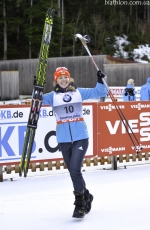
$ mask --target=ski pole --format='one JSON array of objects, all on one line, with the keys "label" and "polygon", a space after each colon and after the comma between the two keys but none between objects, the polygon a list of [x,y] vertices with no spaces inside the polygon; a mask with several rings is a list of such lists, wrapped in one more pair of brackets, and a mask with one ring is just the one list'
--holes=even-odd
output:
[{"label": "ski pole", "polygon": [[[129,124],[125,116],[119,106],[111,91],[108,86],[104,78],[102,78],[102,80],[105,86],[112,101],[115,107],[120,118],[124,125],[127,132],[134,147],[137,153],[138,153],[142,150],[142,146],[138,141]],[[97,70],[98,71],[102,72],[98,67],[92,56],[90,51],[87,45],[90,41],[90,37],[87,35],[82,36],[81,34],[75,34],[75,39],[76,41],[78,37],[79,38],[83,45],[90,57],[94,65]],[[128,128],[129,128],[135,140],[135,141],[133,139],[129,132]],[[136,142],[138,146],[135,145],[135,142]],[[105,73],[104,75],[106,76]]]}]

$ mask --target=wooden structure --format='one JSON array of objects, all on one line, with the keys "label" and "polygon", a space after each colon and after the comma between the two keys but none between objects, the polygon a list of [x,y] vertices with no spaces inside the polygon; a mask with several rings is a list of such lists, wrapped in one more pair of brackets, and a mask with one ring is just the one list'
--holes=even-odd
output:
[{"label": "wooden structure", "polygon": [[1,100],[9,100],[18,99],[19,97],[19,71],[1,71],[1,83],[0,81],[1,89]]},{"label": "wooden structure", "polygon": [[[150,64],[146,64],[138,63],[122,59],[114,58],[109,56],[103,55],[92,55],[97,65],[108,77],[107,81],[109,86],[125,86],[129,78],[133,78],[135,81],[135,86],[140,86],[145,84],[146,80],[149,76],[150,70]],[[89,56],[79,56],[77,57],[67,57],[49,58],[48,61],[46,77],[46,83],[44,89],[46,93],[50,92],[53,88],[53,74],[56,68],[60,66],[64,66],[68,68],[72,77],[75,79],[76,86],[85,87],[94,87],[97,80],[97,72]],[[36,68],[38,63],[38,59],[25,59],[21,60],[8,60],[0,61],[0,71],[19,71],[19,95],[31,95],[33,88],[33,78],[36,74]]]},{"label": "wooden structure", "polygon": [[[105,156],[107,157],[103,157],[85,158],[82,164],[88,167],[93,166],[104,165],[108,164],[112,170],[117,170],[117,163],[122,163],[123,167],[127,167],[124,165],[128,162],[133,162],[135,163],[140,162],[144,164],[145,163],[150,159],[150,154],[148,153],[139,153],[141,154],[122,155],[111,157]],[[60,160],[53,162],[51,161],[47,162],[31,163],[29,166],[29,170],[30,168],[31,172],[36,172],[37,169],[41,170],[39,171],[44,171],[45,167],[46,168],[50,171],[54,169],[59,170],[60,170],[62,166],[65,170],[67,168],[65,163],[63,162],[65,161],[58,161]],[[3,166],[5,167],[0,166],[0,182],[3,182],[3,174],[4,172],[8,174],[10,174],[10,178],[11,178],[11,174],[14,170],[15,173],[19,173],[19,165],[17,164],[15,165],[11,165]]]}]

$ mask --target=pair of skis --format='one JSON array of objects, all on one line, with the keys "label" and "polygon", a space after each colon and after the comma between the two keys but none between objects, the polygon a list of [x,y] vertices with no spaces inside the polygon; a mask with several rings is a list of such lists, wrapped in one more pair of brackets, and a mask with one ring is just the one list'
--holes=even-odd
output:
[{"label": "pair of skis", "polygon": [[[123,123],[129,137],[136,151],[136,153],[138,153],[143,149],[141,144],[140,144],[132,130],[132,129],[129,124],[126,118],[115,99],[104,78],[102,78],[104,84],[113,103],[120,118]],[[92,61],[96,69],[101,72],[98,67],[93,58],[87,45],[90,41],[90,39],[88,35],[83,36],[80,34],[75,34],[75,39],[79,38],[82,44],[86,50]]]},{"label": "pair of skis", "polygon": [[39,59],[37,68],[36,73],[36,77],[34,77],[34,84],[32,97],[30,111],[27,126],[24,142],[21,159],[19,166],[19,173],[20,177],[24,171],[24,177],[28,176],[27,175],[28,170],[31,156],[34,139],[39,117],[41,105],[42,105],[42,98],[44,87],[46,75],[46,71],[48,60],[49,49],[51,38],[53,22],[54,13],[54,9],[49,8],[46,14],[42,39],[41,43]]}]

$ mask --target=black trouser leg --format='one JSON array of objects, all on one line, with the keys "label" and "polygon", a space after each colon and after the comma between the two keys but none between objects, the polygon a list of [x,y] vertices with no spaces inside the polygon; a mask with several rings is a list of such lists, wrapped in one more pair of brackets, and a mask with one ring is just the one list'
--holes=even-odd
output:
[{"label": "black trouser leg", "polygon": [[84,139],[71,143],[72,142],[66,143],[60,143],[60,149],[61,149],[64,160],[70,173],[71,178],[73,183],[74,189],[76,191],[83,191],[85,186],[85,182],[83,178],[81,170],[82,166],[82,163],[88,147],[88,139]]}]

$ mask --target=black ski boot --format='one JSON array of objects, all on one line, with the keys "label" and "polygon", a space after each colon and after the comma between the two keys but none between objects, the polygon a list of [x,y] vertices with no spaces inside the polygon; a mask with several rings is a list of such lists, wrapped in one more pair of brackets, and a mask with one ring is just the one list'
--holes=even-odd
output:
[{"label": "black ski boot", "polygon": [[85,207],[85,214],[89,213],[91,209],[92,202],[94,198],[92,194],[89,193],[89,189],[88,191],[85,187],[84,190],[84,192],[85,204],[86,202]]},{"label": "black ski boot", "polygon": [[73,192],[75,196],[75,203],[74,201],[75,208],[73,214],[73,216],[71,217],[78,218],[83,218],[85,215],[85,205],[84,194],[83,192],[75,191]]}]

